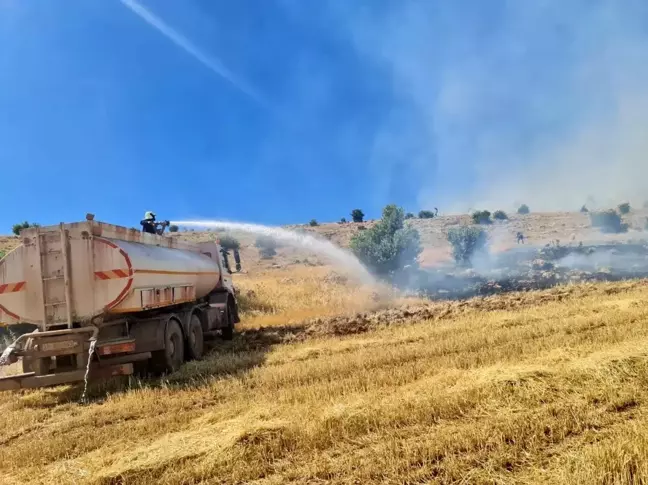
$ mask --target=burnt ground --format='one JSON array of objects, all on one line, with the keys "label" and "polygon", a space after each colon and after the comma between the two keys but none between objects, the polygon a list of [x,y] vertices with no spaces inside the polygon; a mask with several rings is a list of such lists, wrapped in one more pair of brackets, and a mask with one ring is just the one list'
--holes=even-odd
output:
[{"label": "burnt ground", "polygon": [[648,278],[648,244],[640,242],[614,243],[561,245],[557,243],[551,243],[541,247],[535,246],[521,247],[493,255],[478,257],[471,268],[463,268],[449,264],[445,264],[419,271],[411,277],[408,286],[416,294],[433,299],[446,299],[455,300],[514,291],[526,291],[546,289],[570,283],[597,282],[605,281],[612,282],[635,279]]}]

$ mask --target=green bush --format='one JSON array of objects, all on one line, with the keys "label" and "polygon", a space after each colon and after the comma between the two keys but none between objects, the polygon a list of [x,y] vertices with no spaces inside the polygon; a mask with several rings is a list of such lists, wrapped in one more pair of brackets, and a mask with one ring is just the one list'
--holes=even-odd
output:
[{"label": "green bush", "polygon": [[222,248],[228,250],[236,250],[240,249],[240,241],[230,234],[224,234],[219,237],[219,243]]},{"label": "green bush", "polygon": [[278,245],[275,239],[272,237],[264,235],[259,235],[255,242],[255,246],[259,249],[260,255],[262,259],[270,259],[276,255],[276,249]]},{"label": "green bush", "polygon": [[313,219],[309,222],[309,226],[313,227],[318,226],[319,226],[319,222],[318,224],[317,220]]},{"label": "green bush", "polygon": [[619,213],[623,215],[629,213],[631,209],[631,207],[629,203],[625,202],[626,203],[619,204],[618,209]]},{"label": "green bush", "polygon": [[490,220],[491,215],[490,211],[486,210],[482,210],[484,211],[477,211],[472,214],[472,219],[474,224],[490,224],[492,223],[491,218]]},{"label": "green bush", "polygon": [[433,211],[426,210],[422,210],[418,213],[418,217],[421,219],[429,219],[434,218],[435,215]]},{"label": "green bush", "polygon": [[620,233],[627,232],[628,226],[627,224],[623,224],[621,217],[615,210],[611,209],[610,210],[590,213],[590,218],[592,227],[600,228],[601,232],[606,233]]},{"label": "green bush", "polygon": [[507,215],[504,211],[500,210],[498,210],[493,213],[493,218],[501,221],[508,220],[508,216]]},{"label": "green bush", "polygon": [[348,223],[347,222],[346,218],[342,217],[340,221],[341,225],[342,224]]},{"label": "green bush", "polygon": [[530,213],[530,210],[528,206],[529,205],[523,204],[518,208],[517,212],[518,214],[525,215]]},{"label": "green bush", "polygon": [[418,257],[422,250],[418,231],[411,227],[404,224],[405,217],[403,209],[393,205],[388,205],[383,209],[382,218],[372,227],[356,234],[352,238],[350,244],[351,249],[361,262],[376,274],[381,276],[394,275],[407,267],[418,267]]},{"label": "green bush", "polygon": [[175,233],[179,231],[179,227],[176,225],[170,225],[169,227],[169,231],[173,233]]},{"label": "green bush", "polygon": [[405,219],[407,220],[416,218],[415,217],[415,215],[413,213],[409,212],[407,214],[406,212]]},{"label": "green bush", "polygon": [[24,223],[14,224],[12,227],[12,231],[15,235],[19,235],[21,230],[30,228],[31,227],[40,227],[40,225],[36,223],[30,223],[26,221],[22,222]]},{"label": "green bush", "polygon": [[352,221],[356,223],[361,223],[364,221],[364,217],[365,215],[362,210],[358,209],[354,209],[351,213]]},{"label": "green bush", "polygon": [[451,244],[453,257],[458,264],[469,264],[474,255],[486,248],[488,240],[487,234],[485,230],[474,226],[463,225],[456,227],[450,228],[447,232],[446,236],[449,243]]}]

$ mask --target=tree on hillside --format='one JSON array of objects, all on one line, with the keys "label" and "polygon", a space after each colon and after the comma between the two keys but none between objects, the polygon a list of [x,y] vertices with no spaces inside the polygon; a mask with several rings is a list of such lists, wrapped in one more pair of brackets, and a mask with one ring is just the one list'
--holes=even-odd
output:
[{"label": "tree on hillside", "polygon": [[592,227],[600,228],[601,232],[606,233],[623,233],[628,231],[628,225],[623,223],[620,215],[614,209],[609,209],[609,210],[590,213],[590,218]]},{"label": "tree on hillside", "polygon": [[422,210],[418,213],[418,217],[421,219],[430,219],[435,217],[435,213],[433,211],[427,210]]},{"label": "tree on hillside", "polygon": [[462,225],[464,226],[450,228],[446,234],[448,242],[451,244],[454,260],[460,264],[469,264],[474,255],[486,248],[488,237],[484,229],[474,226]]},{"label": "tree on hillside", "polygon": [[169,230],[171,233],[175,233],[179,231],[179,227],[176,225],[171,225],[169,226]]},{"label": "tree on hillside", "polygon": [[472,214],[472,219],[474,224],[490,224],[492,223],[490,211],[486,210],[481,210],[483,211],[477,211]]},{"label": "tree on hillside", "polygon": [[631,208],[630,204],[628,202],[624,202],[626,203],[619,204],[618,209],[620,214],[627,214],[630,212]]},{"label": "tree on hillside", "polygon": [[365,215],[362,210],[358,209],[354,209],[351,213],[352,221],[356,223],[362,223]]},{"label": "tree on hillside", "polygon": [[381,276],[394,275],[407,266],[418,266],[418,257],[422,250],[418,231],[412,227],[404,224],[405,216],[403,209],[393,205],[388,205],[383,209],[382,218],[372,227],[353,236],[350,245],[353,252],[361,262],[376,274]]},{"label": "tree on hillside", "polygon": [[517,209],[518,214],[523,215],[529,214],[530,212],[528,205],[524,204],[523,204]]},{"label": "tree on hillside", "polygon": [[256,238],[255,245],[259,250],[260,255],[262,259],[270,259],[276,255],[276,249],[278,245],[276,241],[272,236],[261,235]]},{"label": "tree on hillside", "polygon": [[309,223],[310,226],[313,227],[318,226],[319,224],[316,219],[312,219]]},{"label": "tree on hillside", "polygon": [[405,219],[407,220],[416,218],[415,217],[415,215],[413,213],[409,212],[407,214],[406,212]]},{"label": "tree on hillside", "polygon": [[219,243],[222,248],[228,250],[236,250],[240,249],[240,241],[230,234],[224,234],[219,237]]},{"label": "tree on hillside", "polygon": [[36,223],[30,223],[26,221],[22,222],[24,223],[14,224],[12,227],[12,231],[15,235],[19,235],[21,230],[30,228],[31,227],[40,227],[40,225]]}]

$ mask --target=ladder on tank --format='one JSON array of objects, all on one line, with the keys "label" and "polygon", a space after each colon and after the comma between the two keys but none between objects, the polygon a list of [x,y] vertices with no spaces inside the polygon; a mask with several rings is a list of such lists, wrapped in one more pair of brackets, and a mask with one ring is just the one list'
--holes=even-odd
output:
[{"label": "ladder on tank", "polygon": [[39,272],[42,282],[43,322],[43,330],[45,331],[54,327],[60,327],[66,324],[69,329],[73,327],[73,318],[71,294],[70,275],[69,234],[61,222],[59,231],[42,231],[39,227],[35,241],[39,256],[38,260],[40,265]]}]

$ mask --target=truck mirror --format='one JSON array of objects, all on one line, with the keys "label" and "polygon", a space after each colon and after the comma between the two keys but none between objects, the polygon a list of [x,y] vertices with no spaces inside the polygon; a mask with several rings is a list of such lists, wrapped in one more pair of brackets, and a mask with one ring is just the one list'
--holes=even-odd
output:
[{"label": "truck mirror", "polygon": [[234,249],[233,251],[236,269],[238,273],[239,272],[241,271],[241,263],[240,254],[238,249]]}]

